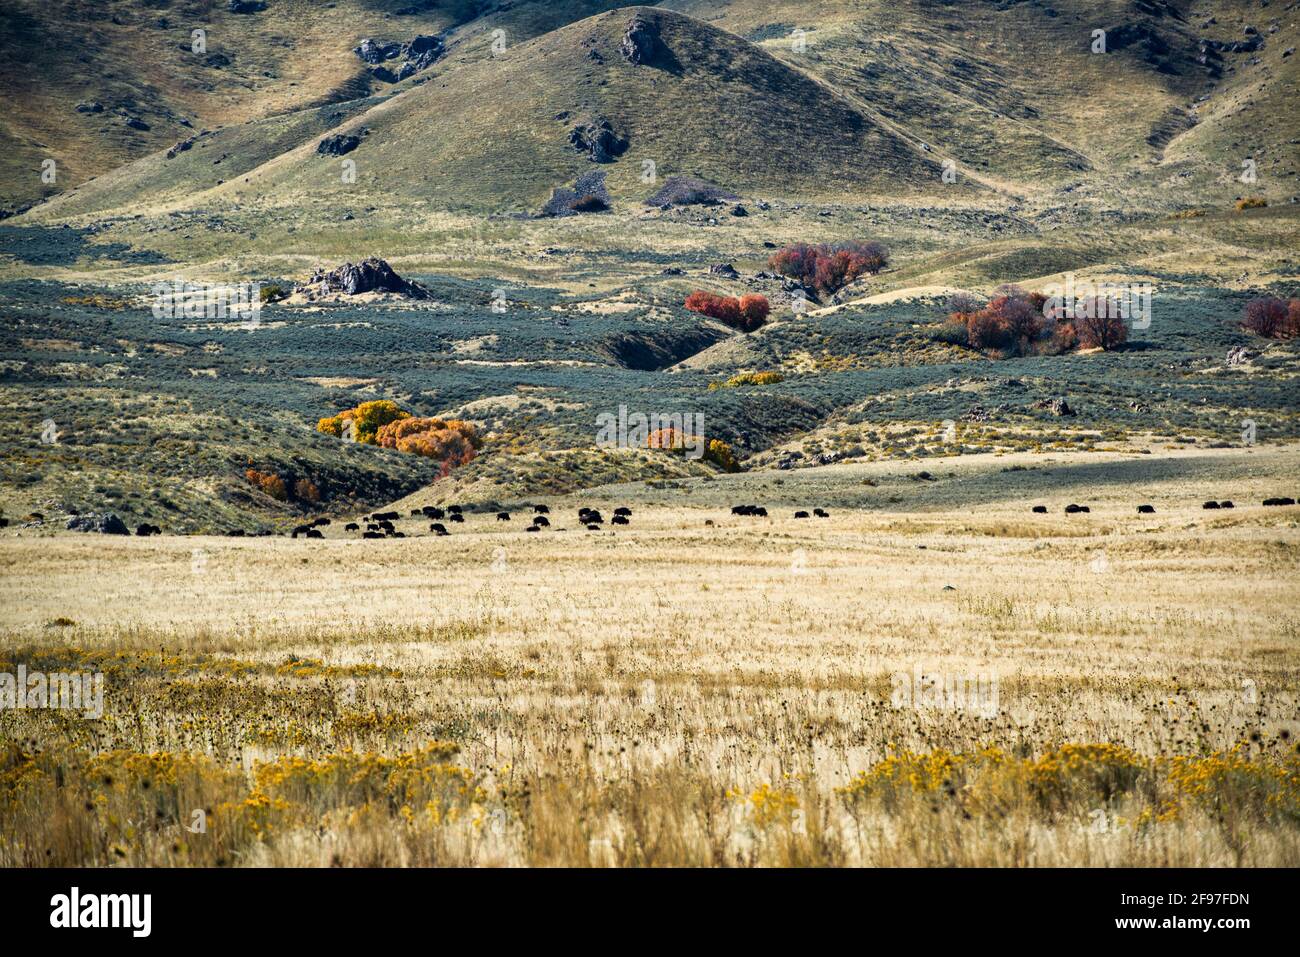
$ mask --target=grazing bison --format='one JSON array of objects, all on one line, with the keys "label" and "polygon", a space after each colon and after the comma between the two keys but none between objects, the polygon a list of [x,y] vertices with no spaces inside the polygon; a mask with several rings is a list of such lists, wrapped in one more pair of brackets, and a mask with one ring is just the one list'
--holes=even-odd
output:
[{"label": "grazing bison", "polygon": [[498,521],[510,521],[511,517],[510,513],[505,511],[497,512],[496,519]]},{"label": "grazing bison", "polygon": [[1072,503],[1066,506],[1065,511],[1066,514],[1075,514],[1084,511],[1084,507]]},{"label": "grazing bison", "polygon": [[151,535],[161,534],[161,528],[147,523],[141,523],[137,528],[135,533],[137,536],[144,537]]},{"label": "grazing bison", "polygon": [[353,532],[359,530],[359,526],[356,522],[347,523],[344,527],[345,531]]},{"label": "grazing bison", "polygon": [[815,508],[813,513],[815,517],[824,518],[828,518],[830,517],[828,512],[821,508]]},{"label": "grazing bison", "polygon": [[540,515],[549,515],[550,513],[549,507],[543,504],[539,504],[534,507],[535,514]]},{"label": "grazing bison", "polygon": [[1042,505],[1037,505],[1032,507],[1032,512],[1036,514],[1046,514],[1048,511],[1047,507]]},{"label": "grazing bison", "polygon": [[377,522],[398,520],[400,517],[400,513],[393,511],[395,512],[374,513],[372,517]]},{"label": "grazing bison", "polygon": [[1221,507],[1218,501],[1212,500],[1203,502],[1202,508],[1207,510],[1214,509],[1218,509]]},{"label": "grazing bison", "polygon": [[420,517],[424,515],[424,512],[422,508],[415,509],[410,509],[410,517]]},{"label": "grazing bison", "polygon": [[579,521],[585,524],[603,524],[604,520],[600,512],[592,509],[585,508],[580,510],[578,515]]},{"label": "grazing bison", "polygon": [[765,507],[759,506],[754,508],[752,514],[758,517],[768,517],[768,513]]},{"label": "grazing bison", "polygon": [[740,516],[744,516],[753,514],[753,506],[749,505],[738,505],[731,507],[731,514]]},{"label": "grazing bison", "polygon": [[383,539],[385,536],[381,533],[373,531],[367,531],[362,534],[363,539]]},{"label": "grazing bison", "polygon": [[794,519],[805,519],[810,518],[810,513],[806,511],[801,510],[794,513]]},{"label": "grazing bison", "polygon": [[1222,509],[1230,509],[1235,508],[1234,503],[1230,500],[1226,500],[1219,503],[1219,507]]},{"label": "grazing bison", "polygon": [[1295,504],[1295,500],[1291,498],[1281,497],[1275,497],[1263,501],[1263,505],[1268,506],[1287,506]]},{"label": "grazing bison", "polygon": [[448,514],[449,521],[456,523],[464,523],[464,518],[463,516],[459,511]]},{"label": "grazing bison", "polygon": [[462,513],[462,507],[458,505],[452,505],[447,508],[448,513],[458,514]]},{"label": "grazing bison", "polygon": [[446,527],[440,522],[434,522],[429,525],[429,530],[438,534],[446,534]]},{"label": "grazing bison", "polygon": [[620,515],[616,514],[612,519],[612,524],[617,525],[630,525],[630,521],[628,517],[624,515]]},{"label": "grazing bison", "polygon": [[544,516],[537,515],[533,520],[533,524],[539,527],[549,527],[549,520]]},{"label": "grazing bison", "polygon": [[390,534],[394,532],[395,528],[391,522],[387,520],[382,520],[377,523],[379,528],[383,531]]},{"label": "grazing bison", "polygon": [[587,524],[586,529],[590,531],[600,531],[600,526],[595,524]]},{"label": "grazing bison", "polygon": [[396,538],[406,538],[405,532],[397,531],[392,533],[391,537]]},{"label": "grazing bison", "polygon": [[619,507],[614,510],[614,515],[629,517],[632,515],[632,510],[627,507]]},{"label": "grazing bison", "polygon": [[527,532],[535,533],[540,531],[539,527],[535,525],[531,525],[524,530]]},{"label": "grazing bison", "polygon": [[440,508],[430,506],[426,508],[424,514],[429,518],[436,520],[441,520],[445,518],[446,514],[444,510]]},{"label": "grazing bison", "polygon": [[[317,529],[313,528],[307,530],[306,535],[307,539],[323,539],[323,533]],[[242,531],[238,534],[243,535]]]},{"label": "grazing bison", "polygon": [[1140,514],[1155,514],[1155,509],[1153,505],[1148,504],[1145,504],[1137,506],[1137,512]]},{"label": "grazing bison", "polygon": [[712,519],[707,519],[704,523],[706,527],[713,527],[715,523]]},{"label": "grazing bison", "polygon": [[311,524],[315,527],[328,526],[332,524],[332,520],[327,517],[318,517]]},{"label": "grazing bison", "polygon": [[366,526],[366,531],[371,532],[379,532],[380,528],[378,524],[374,523],[368,523]]},{"label": "grazing bison", "polygon": [[291,537],[296,539],[301,534],[305,534],[312,530],[310,526],[305,525],[301,525],[296,527],[292,530]]}]

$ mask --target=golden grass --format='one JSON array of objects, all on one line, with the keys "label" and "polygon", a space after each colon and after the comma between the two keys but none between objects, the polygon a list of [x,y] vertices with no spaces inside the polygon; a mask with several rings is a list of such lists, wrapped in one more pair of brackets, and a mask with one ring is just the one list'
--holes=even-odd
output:
[{"label": "golden grass", "polygon": [[[1299,538],[1292,509],[1242,509],[1228,519],[1168,509],[1139,523],[1025,515],[1017,505],[908,514],[837,511],[829,521],[739,520],[719,509],[637,508],[630,531],[531,535],[474,525],[452,537],[379,542],[199,539],[95,540],[66,536],[0,544],[0,600],[5,610],[0,669],[99,670],[106,674],[105,717],[96,722],[51,711],[0,712],[0,864],[254,864],[721,865],[780,864],[1065,865],[1293,865],[1300,860],[1300,772],[1296,759],[1300,618],[1293,606]],[[894,696],[899,674],[995,677],[997,708],[909,707]],[[206,810],[207,832],[185,831],[195,809]]]}]

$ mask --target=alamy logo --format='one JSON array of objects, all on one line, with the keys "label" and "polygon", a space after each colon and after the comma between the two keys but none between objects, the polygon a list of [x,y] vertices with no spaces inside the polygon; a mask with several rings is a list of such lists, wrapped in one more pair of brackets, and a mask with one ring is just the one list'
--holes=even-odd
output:
[{"label": "alamy logo", "polygon": [[103,673],[53,673],[48,675],[38,671],[28,672],[25,665],[19,664],[15,674],[0,671],[0,710],[43,709],[81,711],[86,718],[96,720],[103,716],[103,699],[104,677]]},{"label": "alamy logo", "polygon": [[705,454],[704,413],[628,413],[627,405],[620,405],[618,414],[602,413],[596,416],[597,433],[596,444],[598,448],[645,448],[649,447],[683,449],[688,459],[699,459]]},{"label": "alamy logo", "polygon": [[78,887],[74,886],[69,894],[56,894],[51,899],[50,925],[54,928],[130,928],[136,938],[148,937],[151,932],[151,894],[81,894]]},{"label": "alamy logo", "polygon": [[895,672],[891,674],[891,704],[893,708],[921,711],[940,711],[969,712],[988,719],[996,718],[999,708],[998,677],[991,673],[958,673],[935,670],[926,672],[917,663],[911,672]]},{"label": "alamy logo", "polygon": [[261,306],[261,283],[242,283],[231,285],[217,285],[187,282],[178,279],[171,282],[157,282],[152,287],[153,302],[152,313],[155,319],[221,319],[232,318],[248,320],[255,324],[260,316]]}]

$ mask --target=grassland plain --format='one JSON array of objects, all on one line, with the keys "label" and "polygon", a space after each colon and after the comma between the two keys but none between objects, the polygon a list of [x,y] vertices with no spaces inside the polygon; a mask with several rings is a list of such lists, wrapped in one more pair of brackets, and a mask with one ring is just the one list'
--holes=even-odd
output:
[{"label": "grassland plain", "polygon": [[[1299,497],[1298,339],[1262,340],[1240,327],[1251,298],[1298,295],[1294,11],[1242,2],[933,4],[927,0],[684,0],[625,10],[603,0],[278,2],[244,14],[192,0],[105,5],[13,0],[0,15],[0,205],[0,318],[0,672],[103,673],[104,717],[36,708],[0,709],[0,865],[1300,865],[1300,627],[1295,605],[1300,511],[1261,500]],[[950,294],[994,295],[1003,282],[1038,291],[1068,276],[1153,286],[1152,315],[1115,351],[976,350],[943,329]],[[268,301],[256,320],[156,314],[155,282],[294,284],[372,254],[426,286],[429,300]],[[474,424],[484,448],[448,476],[429,460],[316,432],[317,419],[373,399]],[[741,459],[736,475],[659,450],[598,448],[595,417],[619,410],[696,413]],[[800,310],[768,258],[788,242],[883,241],[890,263]],[[352,49],[365,37],[399,41],[434,32],[446,45],[437,63],[394,85],[377,79]],[[771,298],[771,322],[746,335],[683,308],[693,290]],[[607,174],[608,208],[569,217],[537,216],[553,190],[594,169]],[[675,173],[708,177],[738,199],[665,208],[646,202]],[[163,527],[158,538],[70,533],[68,521],[105,512]],[[363,540],[344,523],[390,507],[405,538]],[[285,502],[249,480],[249,471],[307,479],[314,495]],[[605,122],[623,143],[601,164],[570,136]],[[632,507],[629,525],[586,530],[577,506]],[[467,516],[443,538],[410,510],[455,503]],[[551,528],[526,535],[521,520],[539,500],[551,506]],[[650,53],[638,63],[624,51],[634,21]],[[324,540],[289,539],[288,530],[317,517]],[[357,137],[345,157],[317,149],[335,135]],[[740,503],[765,505],[768,517],[734,516]],[[196,61],[194,24],[211,44]]]},{"label": "grassland plain", "polygon": [[[1115,485],[1070,470],[1099,468],[1087,454],[1065,456],[1049,495],[1020,471],[998,472],[1000,494],[971,509],[941,501],[912,511],[837,510],[814,526],[775,508],[770,519],[736,518],[720,507],[636,504],[631,528],[588,534],[564,517],[577,501],[611,504],[626,498],[618,487],[551,502],[558,532],[531,537],[476,516],[460,536],[373,542],[172,538],[103,542],[74,538],[6,540],[0,549],[5,657],[37,670],[100,670],[106,675],[105,718],[93,723],[60,712],[6,711],[0,858],[5,864],[665,864],[1280,865],[1300,858],[1297,570],[1300,515],[1246,504],[1294,477],[1298,451],[1292,448],[1170,454],[1169,470],[1140,489],[1158,512],[1138,517],[1117,456]],[[898,468],[881,463],[810,471],[798,491],[742,476],[709,483],[719,497],[832,495]],[[898,699],[900,676],[980,676],[986,697],[927,704]],[[1063,516],[1060,499],[1090,488],[1091,514]],[[1241,503],[1233,512],[1204,513],[1198,502],[1229,490]],[[934,472],[981,467],[965,458],[931,465]],[[207,812],[207,833],[185,831],[195,809]],[[1028,500],[1050,502],[1050,515],[1028,515]]]}]

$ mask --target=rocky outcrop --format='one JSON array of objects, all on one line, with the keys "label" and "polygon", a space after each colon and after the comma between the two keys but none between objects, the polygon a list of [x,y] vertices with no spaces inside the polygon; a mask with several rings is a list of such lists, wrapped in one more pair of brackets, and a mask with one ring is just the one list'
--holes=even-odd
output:
[{"label": "rocky outcrop", "polygon": [[628,144],[627,140],[617,134],[611,122],[603,118],[597,118],[592,121],[575,126],[569,133],[569,144],[579,152],[585,153],[592,162],[601,163],[608,163],[627,150]]},{"label": "rocky outcrop", "polygon": [[303,293],[357,295],[371,292],[396,294],[418,299],[429,299],[429,293],[417,283],[403,279],[395,273],[386,261],[373,257],[358,264],[346,263],[330,271],[316,270],[306,284],[298,290]]},{"label": "rocky outcrop", "polygon": [[620,45],[620,50],[624,58],[634,65],[651,62],[654,58],[659,46],[658,36],[656,27],[641,17],[634,17],[629,23]]},{"label": "rocky outcrop", "polygon": [[115,514],[106,513],[101,515],[91,515],[79,516],[69,519],[66,525],[67,530],[85,532],[95,532],[106,534],[129,535],[130,531],[125,523]]},{"label": "rocky outcrop", "polygon": [[[381,82],[397,83],[430,66],[440,58],[445,51],[445,44],[441,37],[434,35],[421,35],[405,43],[366,38],[352,51],[371,67],[370,74]],[[393,67],[384,64],[401,59],[400,65]]]},{"label": "rocky outcrop", "polygon": [[337,156],[343,156],[360,146],[361,138],[354,134],[335,134],[325,138],[318,144],[317,153],[322,155]]}]

